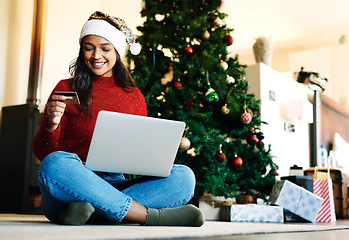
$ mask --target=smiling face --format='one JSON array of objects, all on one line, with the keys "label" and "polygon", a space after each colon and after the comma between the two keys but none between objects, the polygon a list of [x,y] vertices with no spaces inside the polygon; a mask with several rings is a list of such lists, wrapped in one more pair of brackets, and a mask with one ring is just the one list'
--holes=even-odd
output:
[{"label": "smiling face", "polygon": [[117,59],[117,55],[116,51],[114,47],[110,42],[103,38],[98,36],[93,35],[89,35],[83,38],[83,51],[84,61],[87,67],[91,70],[93,74],[103,77],[109,77],[113,76],[113,68],[115,64]]}]

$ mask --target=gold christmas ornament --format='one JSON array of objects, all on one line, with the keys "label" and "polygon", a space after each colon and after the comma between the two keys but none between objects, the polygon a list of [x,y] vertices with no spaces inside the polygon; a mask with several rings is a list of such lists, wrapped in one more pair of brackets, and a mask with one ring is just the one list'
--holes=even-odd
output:
[{"label": "gold christmas ornament", "polygon": [[235,81],[234,77],[227,75],[227,80],[226,80],[228,84],[234,83]]},{"label": "gold christmas ornament", "polygon": [[189,139],[185,137],[182,137],[181,141],[180,142],[180,147],[179,145],[180,150],[184,151],[188,150],[191,144]]},{"label": "gold christmas ornament", "polygon": [[202,39],[206,41],[210,39],[210,33],[207,31],[205,31],[202,35]]},{"label": "gold christmas ornament", "polygon": [[160,14],[156,14],[155,16],[155,20],[159,22],[163,21],[165,17],[165,15]]},{"label": "gold christmas ornament", "polygon": [[230,110],[227,105],[226,103],[221,109],[221,112],[225,115],[229,114]]},{"label": "gold christmas ornament", "polygon": [[223,26],[223,22],[220,18],[216,18],[214,22],[215,26],[218,27],[222,27]]},{"label": "gold christmas ornament", "polygon": [[223,61],[220,63],[220,64],[224,70],[227,70],[228,68],[228,63]]}]

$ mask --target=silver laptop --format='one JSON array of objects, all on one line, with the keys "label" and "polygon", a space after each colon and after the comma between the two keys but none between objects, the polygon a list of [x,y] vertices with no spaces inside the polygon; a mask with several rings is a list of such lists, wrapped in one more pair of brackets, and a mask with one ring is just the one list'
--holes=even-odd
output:
[{"label": "silver laptop", "polygon": [[91,142],[85,166],[94,171],[113,172],[142,175],[165,177],[169,175],[173,165],[184,130],[185,126],[184,122],[148,117],[105,111],[100,111],[98,115]]}]

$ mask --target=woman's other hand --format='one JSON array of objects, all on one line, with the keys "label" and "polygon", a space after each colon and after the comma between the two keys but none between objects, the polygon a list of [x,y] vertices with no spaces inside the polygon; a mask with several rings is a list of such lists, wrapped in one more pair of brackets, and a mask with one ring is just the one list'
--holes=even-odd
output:
[{"label": "woman's other hand", "polygon": [[66,97],[62,95],[52,95],[48,101],[46,105],[46,113],[48,117],[47,120],[47,126],[50,131],[55,131],[58,127],[66,107],[66,104],[62,101],[66,100]]}]

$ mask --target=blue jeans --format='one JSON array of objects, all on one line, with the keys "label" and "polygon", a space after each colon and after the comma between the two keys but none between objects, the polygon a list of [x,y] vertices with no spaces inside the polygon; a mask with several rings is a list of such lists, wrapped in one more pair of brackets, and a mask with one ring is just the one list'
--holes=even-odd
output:
[{"label": "blue jeans", "polygon": [[150,208],[171,208],[185,205],[193,196],[195,185],[195,177],[191,169],[182,165],[174,165],[169,176],[165,178],[143,176],[129,180],[124,178],[124,175],[119,173],[109,173],[95,172],[85,167],[79,157],[75,154],[66,152],[59,151],[50,154],[42,162],[38,172],[40,190],[42,194],[42,206],[45,216],[53,222],[59,222],[59,215],[61,211],[65,210],[70,202],[89,202],[95,208],[95,212],[102,215],[107,219],[113,222],[121,222],[129,210],[132,200]]}]

